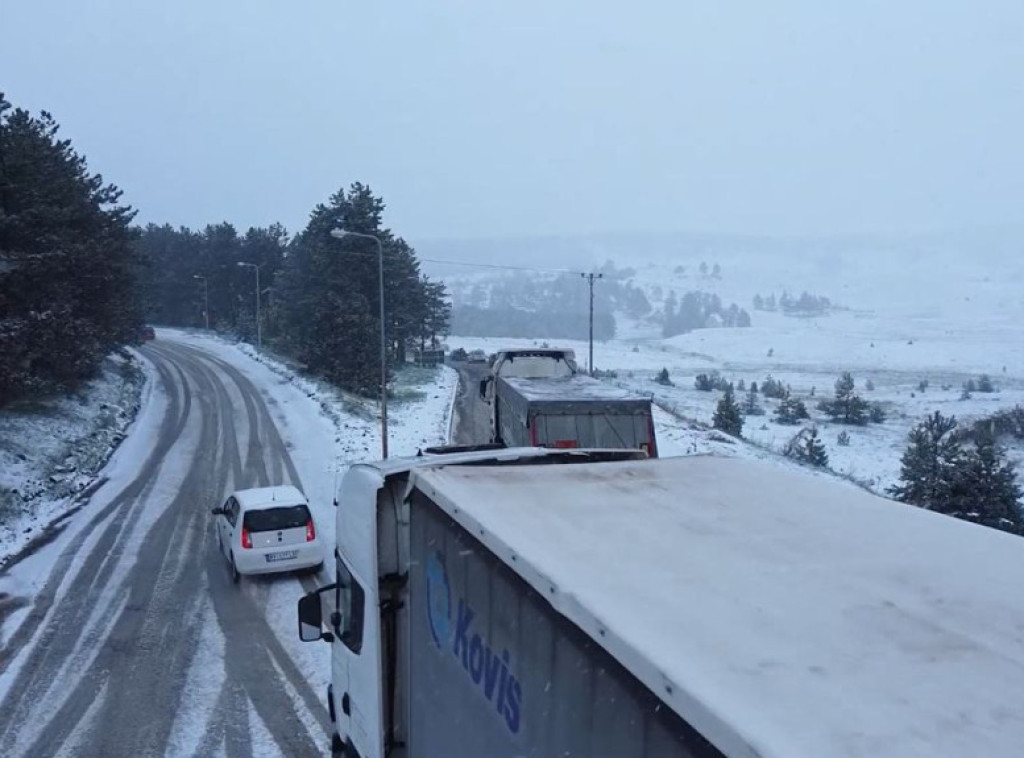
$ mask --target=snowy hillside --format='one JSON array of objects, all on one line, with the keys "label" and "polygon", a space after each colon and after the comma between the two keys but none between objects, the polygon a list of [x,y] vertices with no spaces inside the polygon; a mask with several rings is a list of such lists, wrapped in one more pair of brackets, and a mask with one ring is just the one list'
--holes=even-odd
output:
[{"label": "snowy hillside", "polygon": [[[779,450],[801,427],[778,424],[772,418],[779,401],[762,399],[767,415],[746,418],[743,436],[757,447],[723,442],[690,424],[709,425],[721,392],[699,392],[694,385],[696,374],[719,371],[728,381],[761,384],[769,375],[792,388],[792,394],[805,402],[830,457],[830,468],[880,491],[895,481],[909,430],[934,410],[967,422],[1024,402],[1024,302],[1019,295],[1024,266],[1014,259],[986,260],[947,249],[890,251],[849,249],[782,259],[777,251],[737,250],[651,263],[631,261],[632,283],[645,293],[656,315],[670,296],[697,290],[718,295],[723,302],[736,302],[749,311],[754,325],[748,328],[705,328],[664,339],[661,326],[650,317],[632,318],[616,312],[616,338],[594,343],[594,367],[616,375],[607,379],[650,394],[679,418],[659,415],[659,433],[664,454],[685,454],[713,449],[760,456]],[[845,370],[853,373],[859,395],[886,411],[884,423],[849,427],[831,422],[815,405],[832,396],[836,379]],[[825,315],[795,316],[753,309],[754,297],[805,292],[828,298],[836,306]],[[450,346],[493,351],[499,347],[538,344],[541,340],[489,339],[456,337],[449,339]],[[962,398],[963,384],[984,374],[990,375],[998,391]],[[574,347],[582,367],[587,365],[588,344],[584,341],[547,339],[548,343]],[[674,387],[657,384],[653,377],[665,368]],[[1024,461],[1024,450],[1010,449],[1011,458]],[[849,434],[849,445],[837,443],[843,430]],[[710,275],[717,263],[721,277]]]}]

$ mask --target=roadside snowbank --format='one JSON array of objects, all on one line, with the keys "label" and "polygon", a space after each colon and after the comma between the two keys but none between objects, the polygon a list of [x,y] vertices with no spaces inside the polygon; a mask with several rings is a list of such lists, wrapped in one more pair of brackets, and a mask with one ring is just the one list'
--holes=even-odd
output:
[{"label": "roadside snowbank", "polygon": [[100,377],[87,383],[77,393],[63,397],[17,403],[0,412],[0,566],[34,540],[39,538],[56,522],[74,512],[76,503],[99,483],[100,472],[126,435],[152,383],[148,364],[132,351],[127,357],[111,356],[103,364]]}]

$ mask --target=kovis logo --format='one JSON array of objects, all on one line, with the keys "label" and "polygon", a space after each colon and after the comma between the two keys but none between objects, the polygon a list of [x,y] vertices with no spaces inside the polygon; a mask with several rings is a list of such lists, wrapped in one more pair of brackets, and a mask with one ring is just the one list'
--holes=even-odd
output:
[{"label": "kovis logo", "polygon": [[452,654],[483,697],[494,706],[513,735],[519,732],[522,695],[521,684],[512,673],[511,658],[508,649],[503,649],[500,655],[472,628],[476,613],[461,597],[456,601],[454,625],[452,594],[446,571],[444,556],[439,552],[428,557],[425,569],[427,584],[427,615],[433,639],[439,650]]}]

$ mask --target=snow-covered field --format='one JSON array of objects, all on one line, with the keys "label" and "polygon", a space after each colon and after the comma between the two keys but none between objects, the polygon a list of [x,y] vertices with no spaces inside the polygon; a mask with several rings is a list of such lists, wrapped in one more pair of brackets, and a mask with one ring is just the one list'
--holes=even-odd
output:
[{"label": "snow-covered field", "polygon": [[77,497],[96,484],[100,470],[127,432],[139,409],[148,365],[133,352],[127,357],[113,356],[104,362],[100,376],[72,395],[16,403],[0,412],[0,559],[19,550],[42,533],[48,525],[73,509]]},{"label": "snow-covered field", "polygon": [[[721,393],[696,391],[695,375],[718,370],[729,381],[761,384],[769,375],[792,388],[792,394],[805,402],[830,458],[830,468],[880,492],[896,480],[908,432],[925,416],[937,410],[967,422],[1024,402],[1024,300],[1019,295],[1024,272],[1014,261],[987,263],[965,256],[908,256],[897,264],[867,253],[863,255],[790,261],[784,266],[752,255],[721,259],[722,279],[700,276],[698,260],[636,265],[633,281],[644,290],[656,311],[670,294],[698,290],[718,294],[725,305],[734,302],[751,313],[753,327],[702,329],[664,339],[656,323],[617,316],[618,337],[594,344],[594,367],[617,374],[608,380],[653,396],[668,413],[658,413],[656,423],[662,455],[715,452],[773,458],[800,428],[774,423],[772,414],[779,402],[760,398],[767,414],[745,419],[744,436],[752,444],[728,442],[707,430]],[[854,374],[858,395],[886,410],[885,423],[846,427],[832,422],[814,406],[834,395],[834,382],[844,370]],[[799,295],[803,290],[830,298],[839,308],[824,316],[797,317],[752,309],[754,294]],[[539,345],[541,340],[449,337],[448,346],[492,352],[500,348]],[[963,383],[989,374],[998,391],[960,399]],[[573,347],[582,368],[589,362],[587,342],[549,339],[548,344]],[[674,386],[659,385],[653,378],[664,367]],[[841,431],[849,432],[849,446],[836,443]],[[1024,450],[1010,449],[1010,457],[1024,461]]]}]

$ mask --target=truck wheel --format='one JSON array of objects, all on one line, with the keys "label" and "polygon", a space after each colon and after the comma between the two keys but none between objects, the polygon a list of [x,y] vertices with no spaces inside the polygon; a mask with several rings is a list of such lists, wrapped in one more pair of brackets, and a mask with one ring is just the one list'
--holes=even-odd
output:
[{"label": "truck wheel", "polygon": [[337,732],[333,732],[331,740],[331,750],[332,756],[344,756],[346,752],[345,749],[345,745],[341,739]]},{"label": "truck wheel", "polygon": [[234,559],[233,555],[232,553],[230,560],[230,566],[232,582],[238,584],[241,576]]}]

